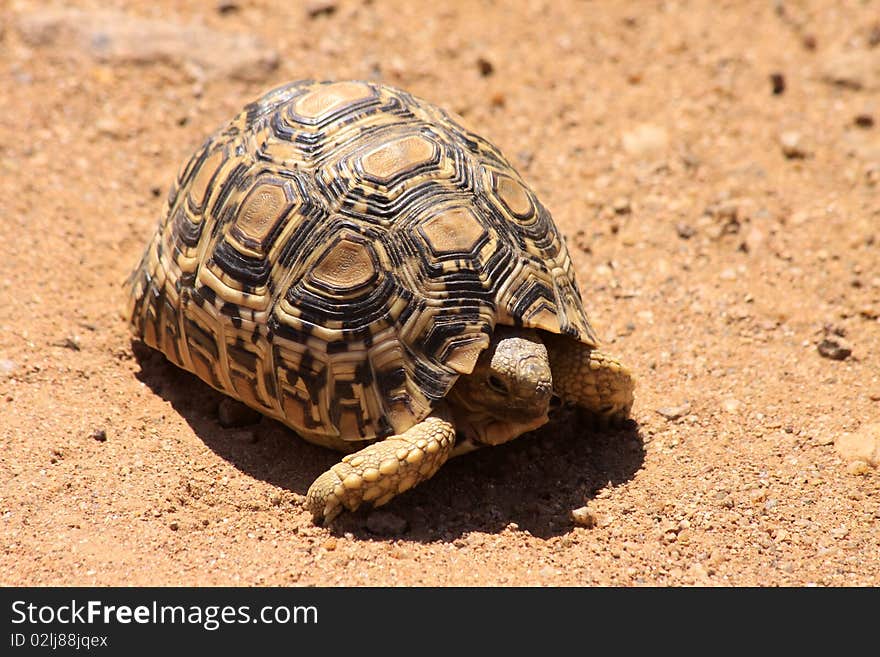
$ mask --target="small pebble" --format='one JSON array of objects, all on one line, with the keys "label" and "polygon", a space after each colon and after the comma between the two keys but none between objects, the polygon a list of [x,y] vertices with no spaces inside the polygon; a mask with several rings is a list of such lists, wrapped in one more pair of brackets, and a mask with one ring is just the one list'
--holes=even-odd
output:
[{"label": "small pebble", "polygon": [[681,222],[676,224],[676,232],[679,237],[683,239],[689,239],[694,236],[696,232],[694,228],[688,224]]},{"label": "small pebble", "polygon": [[371,533],[386,536],[403,534],[408,528],[408,524],[407,520],[387,511],[374,511],[366,518],[366,527]]},{"label": "small pebble", "polygon": [[570,519],[577,525],[588,528],[593,528],[596,524],[596,518],[592,512],[585,506],[570,510]]},{"label": "small pebble", "polygon": [[783,73],[775,72],[770,75],[770,79],[772,90],[773,95],[780,95],[785,92],[786,86],[786,81]]},{"label": "small pebble", "polygon": [[672,407],[663,407],[655,410],[657,413],[666,419],[671,421],[679,419],[687,415],[691,409],[690,403],[686,401],[682,404]]},{"label": "small pebble", "polygon": [[781,134],[779,138],[779,142],[784,156],[789,159],[801,159],[806,158],[809,154],[802,137],[800,133],[792,131],[788,131]]},{"label": "small pebble", "polygon": [[336,12],[337,6],[336,0],[310,0],[306,5],[305,9],[308,16],[313,19],[322,16],[329,16]]},{"label": "small pebble", "polygon": [[873,116],[868,114],[858,114],[854,119],[854,123],[857,127],[864,128],[872,128],[875,123]]},{"label": "small pebble", "polygon": [[630,200],[624,197],[619,197],[613,201],[612,208],[616,214],[629,214],[631,210]]},{"label": "small pebble", "polygon": [[834,360],[843,360],[849,357],[853,351],[846,341],[841,338],[834,336],[828,336],[819,343],[817,348],[820,355],[826,358]]},{"label": "small pebble", "polygon": [[332,537],[326,540],[323,544],[323,548],[328,551],[332,551],[336,550],[337,546],[337,539]]},{"label": "small pebble", "polygon": [[173,531],[177,531],[179,528],[179,523],[176,521],[171,521],[168,526]]},{"label": "small pebble", "polygon": [[107,432],[103,429],[94,429],[90,435],[91,438],[99,442],[106,442],[107,438]]},{"label": "small pebble", "polygon": [[216,9],[219,14],[224,15],[231,14],[240,11],[240,4],[234,0],[220,0],[216,5]]},{"label": "small pebble", "polygon": [[880,71],[876,68],[875,58],[868,55],[865,51],[857,49],[836,52],[825,57],[820,72],[822,79],[827,83],[850,90],[875,89],[880,83]]},{"label": "small pebble", "polygon": [[669,144],[668,130],[660,126],[649,124],[642,124],[622,134],[622,147],[627,153],[637,156],[643,156],[658,155],[667,149]]},{"label": "small pebble", "polygon": [[484,57],[480,57],[476,60],[476,64],[479,72],[482,77],[486,77],[490,76],[494,72],[494,68],[493,64],[489,60]]},{"label": "small pebble", "polygon": [[742,405],[740,401],[736,399],[731,398],[723,401],[722,403],[722,407],[726,412],[734,414],[739,412]]}]

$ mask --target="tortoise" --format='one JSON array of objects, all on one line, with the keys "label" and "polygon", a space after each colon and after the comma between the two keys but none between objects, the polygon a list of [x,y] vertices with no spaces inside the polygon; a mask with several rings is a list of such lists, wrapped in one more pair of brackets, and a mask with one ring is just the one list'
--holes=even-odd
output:
[{"label": "tortoise", "polygon": [[366,503],[378,506],[434,475],[448,458],[481,446],[502,444],[547,422],[551,399],[575,404],[605,423],[627,419],[633,400],[634,377],[616,357],[603,353],[585,312],[566,245],[546,208],[496,147],[467,129],[443,109],[396,88],[372,81],[304,81],[278,86],[250,104],[203,143],[180,170],[168,196],[167,210],[129,281],[127,316],[134,336],[223,393],[288,426],[309,442],[349,453],[312,483],[305,500],[316,524]]}]

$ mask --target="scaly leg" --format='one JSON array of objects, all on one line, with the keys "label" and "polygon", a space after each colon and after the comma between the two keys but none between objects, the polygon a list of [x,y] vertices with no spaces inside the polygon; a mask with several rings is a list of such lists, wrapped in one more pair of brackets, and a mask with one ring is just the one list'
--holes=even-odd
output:
[{"label": "scaly leg", "polygon": [[628,418],[632,406],[635,383],[631,373],[618,359],[565,336],[547,336],[546,343],[550,358],[554,392],[563,399],[585,409],[594,415],[601,424],[619,424]]},{"label": "scaly leg", "polygon": [[353,511],[366,501],[378,506],[385,504],[398,494],[433,476],[450,455],[455,441],[455,428],[445,412],[437,411],[403,433],[389,437],[348,455],[313,482],[307,493],[306,505],[316,522],[329,522],[344,509]]}]

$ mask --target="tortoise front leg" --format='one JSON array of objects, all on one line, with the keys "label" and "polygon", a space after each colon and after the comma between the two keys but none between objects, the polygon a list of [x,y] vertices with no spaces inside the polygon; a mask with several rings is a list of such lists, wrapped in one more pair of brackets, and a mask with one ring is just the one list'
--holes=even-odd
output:
[{"label": "tortoise front leg", "polygon": [[353,511],[366,501],[378,506],[385,504],[398,494],[433,476],[450,455],[455,441],[455,428],[445,412],[436,412],[402,434],[388,437],[347,456],[316,479],[307,492],[306,505],[316,523],[329,522],[344,509]]},{"label": "tortoise front leg", "polygon": [[634,380],[629,370],[615,357],[565,336],[547,336],[545,342],[549,352],[554,392],[563,399],[589,411],[603,424],[616,424],[628,419],[633,401]]}]

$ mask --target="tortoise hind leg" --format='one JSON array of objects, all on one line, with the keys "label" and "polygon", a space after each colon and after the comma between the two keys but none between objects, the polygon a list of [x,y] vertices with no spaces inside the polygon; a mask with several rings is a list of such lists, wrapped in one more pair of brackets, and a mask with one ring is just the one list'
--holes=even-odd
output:
[{"label": "tortoise hind leg", "polygon": [[591,413],[603,425],[623,423],[629,416],[633,401],[634,380],[630,371],[615,357],[572,339],[562,336],[547,336],[546,343],[550,359],[554,392],[565,401],[571,402]]},{"label": "tortoise hind leg", "polygon": [[398,494],[433,476],[448,458],[455,442],[455,428],[444,412],[436,412],[401,434],[388,437],[347,456],[316,479],[307,491],[306,506],[316,522],[329,522],[345,509],[353,511],[366,501],[377,507],[385,504]]}]

